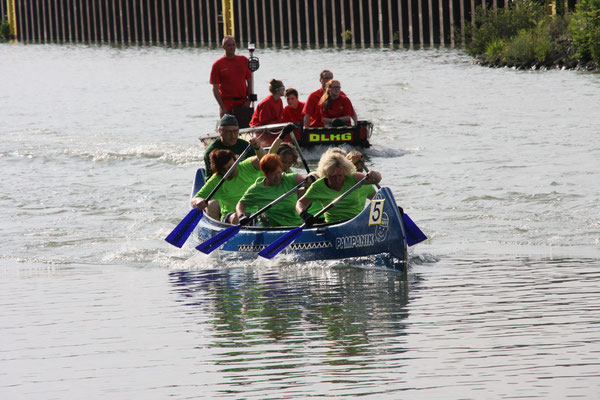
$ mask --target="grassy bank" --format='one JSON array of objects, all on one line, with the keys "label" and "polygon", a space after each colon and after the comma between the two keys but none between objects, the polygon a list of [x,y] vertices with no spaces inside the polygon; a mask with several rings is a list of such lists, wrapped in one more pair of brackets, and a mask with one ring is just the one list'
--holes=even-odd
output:
[{"label": "grassy bank", "polygon": [[0,42],[6,41],[9,40],[10,36],[10,26],[6,18],[2,18],[1,20],[0,18]]},{"label": "grassy bank", "polygon": [[495,10],[480,7],[476,8],[475,24],[466,29],[466,51],[482,65],[501,67],[513,67],[521,69],[558,68],[598,70],[600,66],[600,0],[581,0],[573,13],[565,14],[561,10],[553,16],[545,5],[531,0],[516,0],[507,7]]}]

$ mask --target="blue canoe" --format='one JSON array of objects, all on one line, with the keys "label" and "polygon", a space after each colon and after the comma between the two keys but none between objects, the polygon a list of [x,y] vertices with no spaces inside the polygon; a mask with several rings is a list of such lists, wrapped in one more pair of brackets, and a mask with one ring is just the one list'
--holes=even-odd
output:
[{"label": "blue canoe", "polygon": [[[360,214],[350,220],[339,223],[318,225],[303,229],[301,235],[281,253],[294,259],[305,261],[314,260],[339,259],[384,254],[394,256],[394,268],[404,270],[407,263],[407,242],[403,216],[397,205],[390,189],[383,186],[376,194],[374,198]],[[221,251],[233,252],[254,257],[255,255],[293,228],[279,228],[243,227],[239,232],[220,247]],[[194,237],[200,243],[231,226],[204,215],[196,227]],[[201,168],[196,172],[196,177],[192,193],[192,197],[204,183],[203,172]]]}]

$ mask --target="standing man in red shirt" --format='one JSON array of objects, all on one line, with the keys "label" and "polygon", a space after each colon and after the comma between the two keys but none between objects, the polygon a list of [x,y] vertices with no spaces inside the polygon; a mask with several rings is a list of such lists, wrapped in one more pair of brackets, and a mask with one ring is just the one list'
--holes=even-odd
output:
[{"label": "standing man in red shirt", "polygon": [[220,118],[225,114],[235,114],[234,108],[241,106],[250,107],[250,101],[248,96],[252,93],[252,74],[248,66],[248,59],[244,56],[236,55],[236,42],[234,37],[230,36],[224,36],[222,43],[222,47],[225,51],[225,55],[213,64],[210,77],[210,82],[213,87],[213,94],[219,106]]}]

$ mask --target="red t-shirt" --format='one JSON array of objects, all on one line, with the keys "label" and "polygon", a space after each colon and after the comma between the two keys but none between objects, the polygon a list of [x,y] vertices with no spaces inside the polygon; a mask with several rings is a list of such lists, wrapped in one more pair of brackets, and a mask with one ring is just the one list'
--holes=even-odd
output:
[{"label": "red t-shirt", "polygon": [[219,91],[224,102],[229,111],[234,107],[241,105],[247,100],[247,87],[246,80],[251,78],[251,72],[248,67],[248,59],[244,56],[236,55],[231,59],[223,57],[215,62],[212,67],[210,77],[210,84],[219,84]]},{"label": "red t-shirt", "polygon": [[262,126],[264,125],[280,123],[281,121],[283,110],[283,103],[281,99],[275,100],[272,94],[261,101],[257,106],[253,114],[253,116],[249,124],[251,126]]},{"label": "red t-shirt", "polygon": [[[308,97],[303,110],[303,114],[307,114],[310,115],[310,120],[309,127],[322,127],[324,126],[322,121],[321,108],[319,105],[319,101],[323,95],[323,89],[321,88],[311,93]],[[340,96],[345,95],[344,91],[340,91]]]},{"label": "red t-shirt", "polygon": [[351,102],[349,98],[345,96],[340,94],[337,99],[333,100],[331,103],[331,107],[327,110],[323,109],[323,104],[321,107],[321,113],[323,118],[337,118],[345,116],[354,116],[354,110]]},{"label": "red t-shirt", "polygon": [[287,122],[302,123],[304,115],[303,110],[305,103],[301,102],[298,102],[298,106],[293,110],[289,105],[284,108],[282,118],[282,122]]},{"label": "red t-shirt", "polygon": [[323,89],[321,88],[309,94],[303,109],[303,114],[308,114],[310,117],[310,122],[309,126],[314,127],[324,127],[321,116],[320,109],[318,104],[323,94]]}]

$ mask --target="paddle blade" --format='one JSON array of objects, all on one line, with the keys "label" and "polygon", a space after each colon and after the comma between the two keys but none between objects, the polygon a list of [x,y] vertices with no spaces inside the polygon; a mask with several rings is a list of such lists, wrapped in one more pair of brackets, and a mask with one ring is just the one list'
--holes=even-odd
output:
[{"label": "paddle blade", "polygon": [[240,231],[241,225],[234,225],[220,232],[216,235],[205,241],[197,246],[196,245],[196,249],[206,254],[209,254],[216,249],[222,244]]},{"label": "paddle blade", "polygon": [[203,215],[202,211],[196,208],[194,208],[187,214],[175,228],[165,239],[169,243],[179,248],[181,248],[199,222]]},{"label": "paddle blade", "polygon": [[409,247],[417,244],[427,239],[427,237],[410,218],[407,214],[403,214],[402,216],[405,229],[407,243]]},{"label": "paddle blade", "polygon": [[292,230],[279,238],[270,245],[258,253],[260,257],[271,259],[274,257],[292,242],[301,234],[303,228],[299,227]]}]

